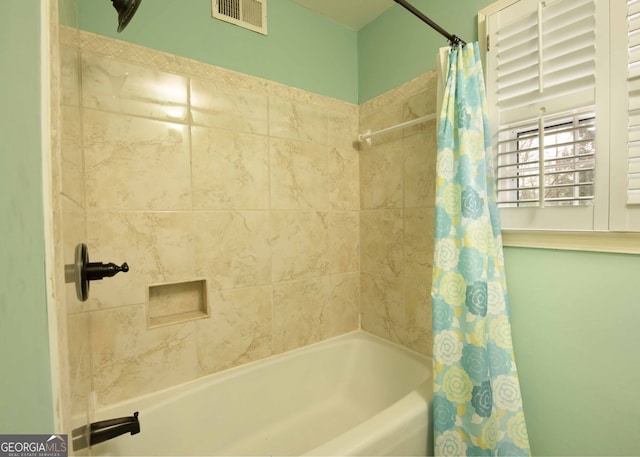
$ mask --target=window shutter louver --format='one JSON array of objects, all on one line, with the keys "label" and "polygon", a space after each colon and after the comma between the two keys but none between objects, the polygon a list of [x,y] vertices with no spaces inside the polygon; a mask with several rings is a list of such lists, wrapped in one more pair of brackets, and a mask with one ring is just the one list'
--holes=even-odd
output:
[{"label": "window shutter louver", "polygon": [[518,17],[505,13],[495,33],[494,72],[498,119],[497,134],[498,140],[497,163],[498,197],[500,207],[520,207],[575,206],[592,204],[594,193],[595,153],[595,17],[595,0],[558,0],[545,2],[529,1],[518,4]]},{"label": "window shutter louver", "polygon": [[627,33],[628,39],[628,104],[628,115],[629,119],[628,128],[628,167],[627,204],[640,204],[640,0],[629,0],[627,17],[628,29]]},{"label": "window shutter louver", "polygon": [[595,11],[593,0],[559,0],[555,2],[535,2],[536,9],[506,25],[499,28],[497,32],[497,99],[500,110],[500,123],[505,124],[531,118],[531,106],[546,107],[546,113],[556,113],[594,104],[595,72]]}]

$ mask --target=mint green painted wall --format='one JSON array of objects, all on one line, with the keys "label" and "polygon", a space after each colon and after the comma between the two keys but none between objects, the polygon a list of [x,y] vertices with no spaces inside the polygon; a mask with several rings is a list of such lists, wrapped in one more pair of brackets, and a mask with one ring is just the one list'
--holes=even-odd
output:
[{"label": "mint green painted wall", "polygon": [[629,255],[515,248],[505,248],[507,280],[511,303],[512,330],[525,410],[533,453],[540,456],[640,455],[640,355],[640,298],[638,275],[640,271],[640,256]]},{"label": "mint green painted wall", "polygon": [[45,261],[41,157],[40,106],[40,0],[1,0],[0,5],[0,17],[7,18],[0,29],[0,137],[2,141],[0,160],[0,364],[0,433],[54,433],[48,340],[45,281]]},{"label": "mint green painted wall", "polygon": [[[359,103],[364,102],[413,79],[435,68],[438,49],[449,44],[446,39],[399,5],[395,5],[358,32]],[[477,41],[477,12],[496,0],[413,0],[409,2],[450,33],[458,36],[466,42]]]},{"label": "mint green painted wall", "polygon": [[354,103],[358,101],[357,74],[357,33],[312,12],[288,0],[268,1],[268,36],[263,35],[211,18],[211,0],[144,0],[129,26],[120,34],[116,33],[116,13],[109,0],[78,0],[80,28],[92,32],[208,63]]}]

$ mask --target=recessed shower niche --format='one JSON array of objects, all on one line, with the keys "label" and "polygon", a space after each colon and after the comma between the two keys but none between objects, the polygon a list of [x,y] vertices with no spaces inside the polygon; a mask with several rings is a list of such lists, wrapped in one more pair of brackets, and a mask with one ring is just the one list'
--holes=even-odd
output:
[{"label": "recessed shower niche", "polygon": [[209,317],[209,313],[206,278],[187,281],[152,285],[148,286],[147,308],[148,324],[149,328],[184,322],[191,320]]}]

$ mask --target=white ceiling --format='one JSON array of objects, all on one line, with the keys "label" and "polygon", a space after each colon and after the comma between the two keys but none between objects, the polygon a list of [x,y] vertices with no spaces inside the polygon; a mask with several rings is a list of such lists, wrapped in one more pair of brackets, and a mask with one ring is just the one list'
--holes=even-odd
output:
[{"label": "white ceiling", "polygon": [[394,0],[292,0],[302,6],[331,19],[353,30],[358,30],[376,18],[394,4]]}]

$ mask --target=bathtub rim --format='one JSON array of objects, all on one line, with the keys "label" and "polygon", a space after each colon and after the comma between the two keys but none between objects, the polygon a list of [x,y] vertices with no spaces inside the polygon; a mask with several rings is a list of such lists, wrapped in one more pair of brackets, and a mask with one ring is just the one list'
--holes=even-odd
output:
[{"label": "bathtub rim", "polygon": [[358,329],[317,342],[277,354],[212,373],[163,389],[127,399],[108,405],[100,406],[96,405],[93,416],[89,421],[108,419],[113,415],[113,411],[125,411],[121,414],[130,414],[134,411],[127,412],[133,405],[135,410],[146,410],[158,408],[168,402],[172,402],[184,396],[192,394],[209,386],[214,378],[218,378],[214,382],[221,382],[227,379],[231,379],[246,372],[251,372],[271,363],[275,360],[281,363],[296,357],[305,352],[315,352],[321,350],[326,346],[340,344],[341,341],[354,338],[388,346],[405,353],[412,357],[422,361],[431,373],[427,379],[432,379],[432,358],[395,342],[383,338],[361,329]]}]

